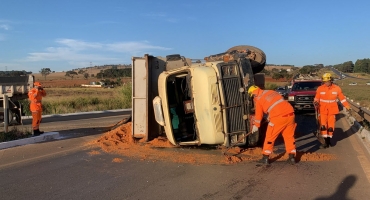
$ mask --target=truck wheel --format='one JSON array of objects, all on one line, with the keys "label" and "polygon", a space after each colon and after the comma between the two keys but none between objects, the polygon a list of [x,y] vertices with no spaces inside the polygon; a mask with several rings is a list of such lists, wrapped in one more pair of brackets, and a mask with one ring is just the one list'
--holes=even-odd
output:
[{"label": "truck wheel", "polygon": [[[8,126],[10,124],[13,119],[13,117],[14,117],[12,112],[9,110],[8,111]],[[1,108],[0,113],[0,122],[3,123],[4,123],[4,112],[3,108]]]},{"label": "truck wheel", "polygon": [[255,53],[256,56],[252,59],[251,60],[252,69],[254,74],[261,72],[264,68],[266,63],[266,56],[264,52],[260,49],[256,47],[247,45],[238,45],[240,46],[235,46],[227,50],[226,52],[229,52],[237,50],[245,50],[247,49]]}]

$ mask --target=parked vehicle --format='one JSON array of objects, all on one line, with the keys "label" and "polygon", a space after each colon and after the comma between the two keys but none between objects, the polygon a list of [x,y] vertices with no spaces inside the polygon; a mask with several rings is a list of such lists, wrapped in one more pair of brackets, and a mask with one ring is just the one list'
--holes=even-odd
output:
[{"label": "parked vehicle", "polygon": [[285,95],[287,90],[286,89],[285,87],[278,87],[275,91],[282,95],[283,97]]},{"label": "parked vehicle", "polygon": [[146,55],[132,58],[133,93],[132,106],[132,133],[135,138],[145,138],[149,140],[164,134],[173,145],[199,145],[203,144],[232,146],[248,145],[252,146],[263,140],[264,129],[260,128],[260,134],[250,134],[254,113],[254,105],[247,93],[247,87],[254,84],[264,87],[264,75],[256,74],[264,69],[266,58],[264,52],[256,47],[246,46],[236,46],[223,53],[205,57],[204,62],[193,62],[189,59],[177,54],[166,56],[166,58]]}]

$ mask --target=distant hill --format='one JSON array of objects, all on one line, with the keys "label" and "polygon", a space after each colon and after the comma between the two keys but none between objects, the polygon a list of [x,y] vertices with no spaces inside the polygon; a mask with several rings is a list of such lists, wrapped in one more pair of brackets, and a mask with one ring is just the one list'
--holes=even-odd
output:
[{"label": "distant hill", "polygon": [[274,68],[279,69],[290,69],[296,66],[290,65],[270,65],[266,64],[265,67],[265,69],[270,71],[271,70]]},{"label": "distant hill", "polygon": [[[91,67],[79,68],[69,70],[60,72],[53,72],[46,76],[46,80],[69,80],[72,78],[65,76],[67,71],[73,71],[79,74],[75,76],[74,79],[84,79],[84,77],[83,73],[78,73],[84,71],[84,73],[88,73],[90,77],[89,79],[94,79],[95,81],[95,78],[92,78],[91,75],[96,76],[96,74],[102,71],[103,70],[110,69],[114,67],[118,69],[122,69],[131,68],[131,64],[127,65],[111,65],[95,66]],[[34,73],[33,76],[34,74],[36,80],[45,80],[45,78],[39,73]]]}]

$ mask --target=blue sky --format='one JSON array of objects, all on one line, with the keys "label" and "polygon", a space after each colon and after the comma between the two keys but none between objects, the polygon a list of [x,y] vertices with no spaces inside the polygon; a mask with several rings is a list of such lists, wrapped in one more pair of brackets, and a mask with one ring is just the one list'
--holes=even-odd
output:
[{"label": "blue sky", "polygon": [[263,50],[267,56],[267,64],[288,64],[299,66],[321,63],[325,65],[337,64],[370,57],[370,1],[312,0],[288,1],[262,0],[256,1],[244,0],[224,1],[190,0],[186,1],[164,0],[147,1],[141,0],[130,1],[120,0],[65,0],[61,1],[43,0],[0,0],[0,70],[23,70],[37,72],[42,68],[49,68],[53,71],[64,71],[77,68],[108,64],[131,64],[131,56],[142,56],[146,54],[161,56],[178,53],[187,57],[196,59],[225,51],[232,46],[245,44],[255,46]]}]

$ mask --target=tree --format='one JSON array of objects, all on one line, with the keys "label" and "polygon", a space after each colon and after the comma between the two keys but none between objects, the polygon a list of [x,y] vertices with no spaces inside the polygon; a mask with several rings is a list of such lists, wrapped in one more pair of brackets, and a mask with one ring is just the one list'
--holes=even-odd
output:
[{"label": "tree", "polygon": [[85,79],[88,79],[89,78],[89,74],[88,73],[84,73],[84,75],[83,75]]},{"label": "tree", "polygon": [[273,79],[277,80],[281,78],[283,78],[283,76],[279,73],[274,73],[272,76]]},{"label": "tree", "polygon": [[293,74],[287,74],[289,73],[285,74],[285,76],[284,76],[287,82],[288,81],[293,77]]},{"label": "tree", "polygon": [[260,72],[263,73],[268,76],[271,74],[270,71],[269,71],[265,69],[264,69]]},{"label": "tree", "polygon": [[82,69],[81,68],[78,72],[78,74],[84,74],[86,72]]},{"label": "tree", "polygon": [[38,72],[40,72],[43,77],[44,75],[44,79],[46,80],[46,76],[50,74],[51,72],[50,68],[43,68]]},{"label": "tree", "polygon": [[280,70],[276,68],[272,68],[271,72],[272,71],[274,73],[278,73],[279,71]]},{"label": "tree", "polygon": [[74,71],[67,71],[65,75],[66,76],[71,77],[72,81],[74,77],[76,75],[78,75],[78,73]]},{"label": "tree", "polygon": [[370,59],[358,59],[355,63],[354,68],[354,72],[358,73],[361,72],[366,73],[370,73],[370,69],[369,62],[370,64]]}]

